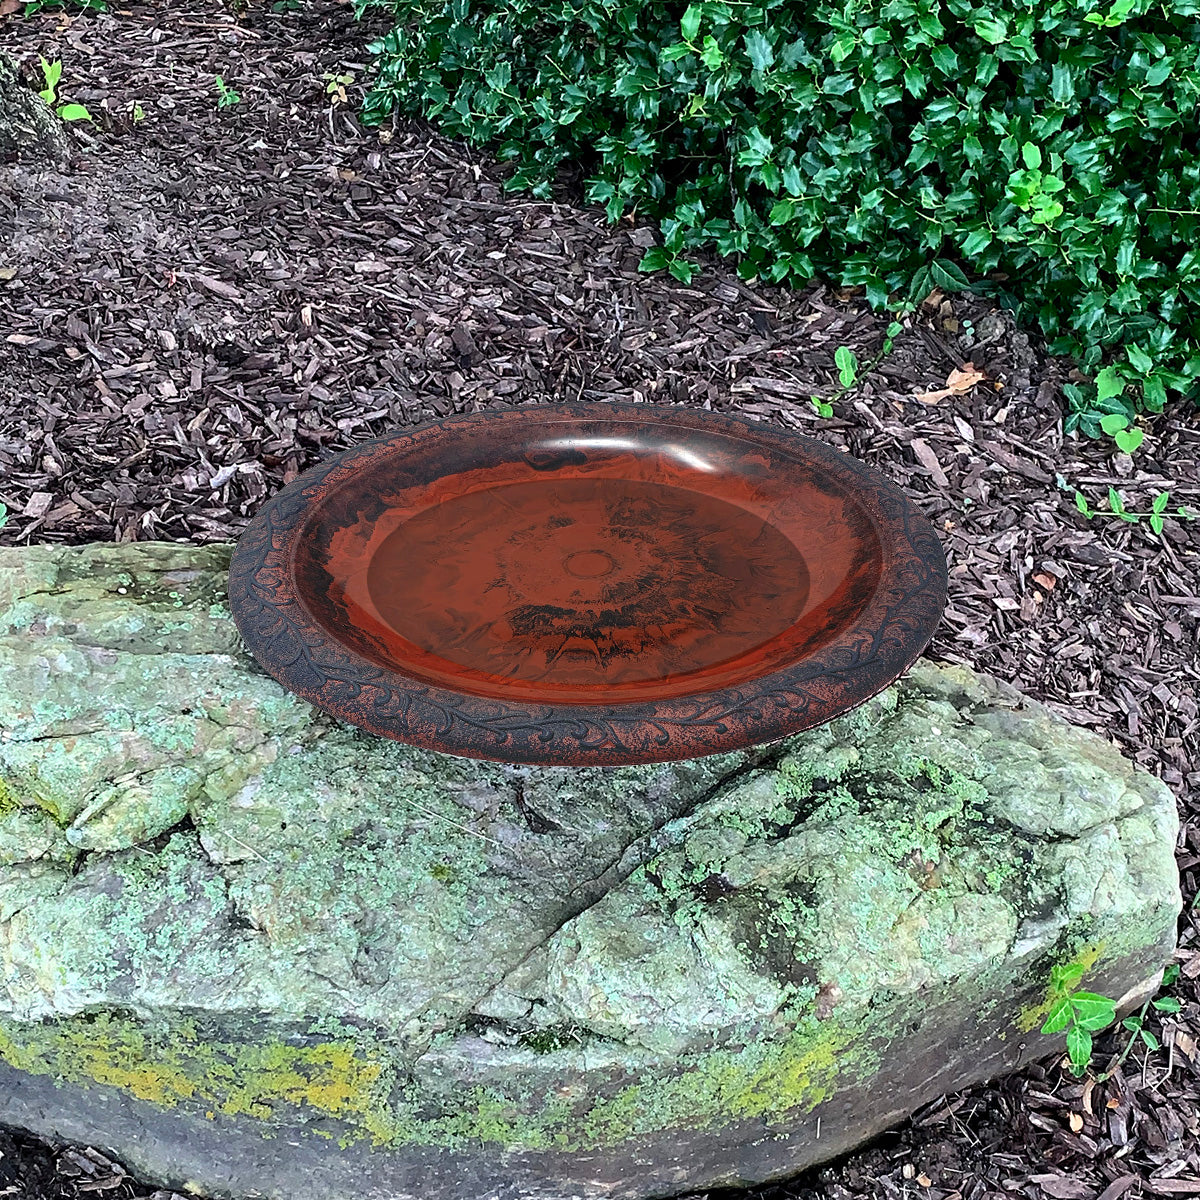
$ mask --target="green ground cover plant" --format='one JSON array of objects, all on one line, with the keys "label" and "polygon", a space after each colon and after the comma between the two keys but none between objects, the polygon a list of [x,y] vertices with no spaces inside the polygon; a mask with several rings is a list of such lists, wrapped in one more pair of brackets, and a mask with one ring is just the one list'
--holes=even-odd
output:
[{"label": "green ground cover plant", "polygon": [[76,103],[59,104],[57,91],[62,73],[62,62],[58,60],[51,62],[41,56],[39,60],[43,75],[45,86],[39,93],[40,97],[53,108],[57,116],[65,121],[92,120],[86,106]]},{"label": "green ground cover plant", "polygon": [[431,117],[447,134],[490,145],[512,168],[510,186],[545,195],[564,163],[582,166],[588,199],[603,204],[611,220],[636,212],[658,220],[663,238],[646,262],[688,282],[699,248],[736,256],[744,277],[801,284],[815,277],[863,289],[875,307],[968,287],[996,297],[1043,330],[1054,353],[1073,355],[1089,377],[1108,364],[1105,382],[1070,384],[1066,424],[1093,436],[1117,432],[1133,447],[1138,411],[1159,412],[1172,391],[1192,392],[1200,382],[1200,144],[1196,129],[1200,79],[1200,0],[920,0],[705,0],[687,5],[648,0],[356,0],[360,13],[382,7],[395,17],[391,32],[374,44],[379,69],[365,111],[376,121],[394,109]]},{"label": "green ground cover plant", "polygon": [[67,9],[71,8],[94,12],[107,12],[107,0],[27,0],[23,10],[26,17],[41,11],[48,10]]},{"label": "green ground cover plant", "polygon": [[[1052,1007],[1041,1029],[1042,1034],[1065,1033],[1068,1067],[1076,1078],[1084,1075],[1093,1062],[1093,1032],[1107,1028],[1117,1019],[1116,1001],[1103,995],[1077,990],[1086,970],[1081,962],[1052,966],[1050,988]],[[1139,1041],[1152,1051],[1159,1048],[1158,1038],[1144,1026],[1150,1008],[1162,1013],[1173,1014],[1180,1012],[1181,1003],[1173,996],[1149,997],[1137,1012],[1122,1020],[1122,1028],[1131,1033],[1123,1049],[1098,1079],[1106,1080],[1121,1066]],[[1163,971],[1162,988],[1172,987],[1179,979],[1179,967],[1173,963]]]}]

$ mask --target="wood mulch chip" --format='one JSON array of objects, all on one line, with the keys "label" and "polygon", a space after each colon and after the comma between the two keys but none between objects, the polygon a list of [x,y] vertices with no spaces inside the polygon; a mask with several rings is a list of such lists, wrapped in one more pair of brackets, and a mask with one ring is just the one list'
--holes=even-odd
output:
[{"label": "wood mulch chip", "polygon": [[[1146,511],[1159,490],[1200,511],[1200,427],[1190,405],[1158,417],[1135,458],[1062,434],[1058,391],[1069,370],[983,299],[934,296],[899,337],[895,350],[821,420],[808,399],[836,391],[835,349],[846,344],[867,362],[882,342],[885,323],[852,294],[748,286],[715,260],[687,287],[636,271],[651,230],[627,224],[609,230],[595,211],[508,195],[488,158],[412,127],[367,131],[353,117],[372,32],[334,0],[307,0],[293,12],[256,4],[236,14],[194,1],[119,8],[97,18],[50,13],[0,17],[0,36],[36,76],[38,54],[64,61],[60,98],[87,104],[97,124],[75,130],[80,154],[63,175],[25,164],[0,166],[0,498],[11,514],[0,543],[232,539],[271,493],[323,457],[378,434],[453,412],[560,399],[697,405],[805,431],[851,452],[905,487],[939,529],[950,561],[950,602],[932,654],[993,673],[1105,736],[1170,785],[1182,803],[1179,861],[1188,905],[1181,927],[1181,1012],[1148,1021],[1164,1049],[1135,1052],[1107,1084],[1076,1082],[1055,1063],[941,1101],[862,1153],[786,1185],[738,1194],[744,1200],[914,1196],[943,1200],[1200,1196],[1200,930],[1191,911],[1200,872],[1198,645],[1200,641],[1200,524],[1169,521],[1164,536],[1106,517],[1087,522],[1072,503],[1076,487],[1098,507],[1112,485],[1131,510]],[[56,1147],[0,1130],[0,1197],[47,1200],[91,1194],[170,1200],[94,1150]],[[331,103],[329,77],[353,72],[349,106]],[[239,105],[218,107],[215,75],[240,94]],[[966,391],[936,396],[973,369],[985,377]],[[1112,1033],[1097,1042],[1102,1067],[1124,1043]]]}]

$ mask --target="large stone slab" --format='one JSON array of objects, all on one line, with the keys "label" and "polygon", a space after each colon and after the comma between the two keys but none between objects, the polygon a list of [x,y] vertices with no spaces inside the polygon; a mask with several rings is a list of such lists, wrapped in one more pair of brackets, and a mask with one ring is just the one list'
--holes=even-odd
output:
[{"label": "large stone slab", "polygon": [[920,663],[902,683],[835,723],[760,751],[658,766],[599,770],[518,768],[446,757],[357,734],[285,693],[243,654],[223,600],[227,548],[146,545],[0,550],[0,1121],[103,1145],[162,1182],[221,1195],[333,1200],[634,1198],[777,1177],[842,1152],[943,1091],[1011,1070],[1055,1045],[1039,1035],[1053,964],[1082,961],[1088,988],[1131,999],[1152,986],[1173,945],[1179,897],[1172,851],[1177,823],[1171,793],[1104,743],[1002,685],[964,670]]}]

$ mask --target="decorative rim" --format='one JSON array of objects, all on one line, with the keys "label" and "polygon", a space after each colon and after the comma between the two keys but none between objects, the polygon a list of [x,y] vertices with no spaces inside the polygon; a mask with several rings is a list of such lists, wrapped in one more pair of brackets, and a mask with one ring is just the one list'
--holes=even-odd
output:
[{"label": "decorative rim", "polygon": [[[263,506],[238,541],[230,567],[229,592],[232,614],[251,653],[269,674],[320,709],[373,733],[441,752],[512,763],[611,766],[681,760],[767,743],[823,723],[859,705],[891,684],[924,651],[940,619],[946,600],[947,573],[943,550],[931,525],[901,490],[877,471],[815,439],[722,414],[670,406],[593,403],[522,407],[453,416],[367,442],[307,471]],[[811,462],[851,493],[873,521],[882,546],[884,567],[878,588],[857,621],[805,659],[735,687],[664,700],[588,705],[503,701],[443,688],[373,663],[330,637],[305,607],[294,573],[295,552],[308,515],[329,491],[349,481],[369,460],[417,450],[432,439],[488,422],[523,422],[533,416],[540,422],[614,419],[720,432]]]}]

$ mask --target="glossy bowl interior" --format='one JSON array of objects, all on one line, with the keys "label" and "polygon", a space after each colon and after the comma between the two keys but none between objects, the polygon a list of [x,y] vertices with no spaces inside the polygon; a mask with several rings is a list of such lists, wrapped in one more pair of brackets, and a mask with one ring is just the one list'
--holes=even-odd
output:
[{"label": "glossy bowl interior", "polygon": [[724,431],[671,439],[671,431],[648,425],[619,436],[604,428],[537,428],[515,441],[502,426],[488,425],[476,436],[442,445],[417,468],[402,458],[381,460],[315,505],[295,560],[310,611],[325,630],[375,662],[427,681],[501,699],[514,694],[545,704],[657,699],[739,684],[813,650],[861,614],[881,579],[882,546],[867,513],[849,494],[795,462],[772,464]]},{"label": "glossy bowl interior", "polygon": [[[573,709],[671,721],[679,703],[704,696],[753,694],[767,680],[780,680],[870,627],[899,569],[913,562],[912,528],[924,522],[902,495],[872,470],[815,441],[707,413],[644,406],[526,408],[459,418],[359,448],[291,485],[304,499],[292,508],[283,540],[288,604],[298,604],[308,627],[347,658],[417,696],[451,697],[458,712],[492,712],[497,705],[541,719],[568,720]],[[895,677],[933,631],[930,626],[891,643],[885,670]],[[480,748],[437,739],[376,722],[377,731],[468,754]],[[830,713],[866,698],[874,670],[829,705]],[[944,566],[933,538],[933,570],[925,591],[944,589]],[[643,752],[622,762],[681,755]]]}]

